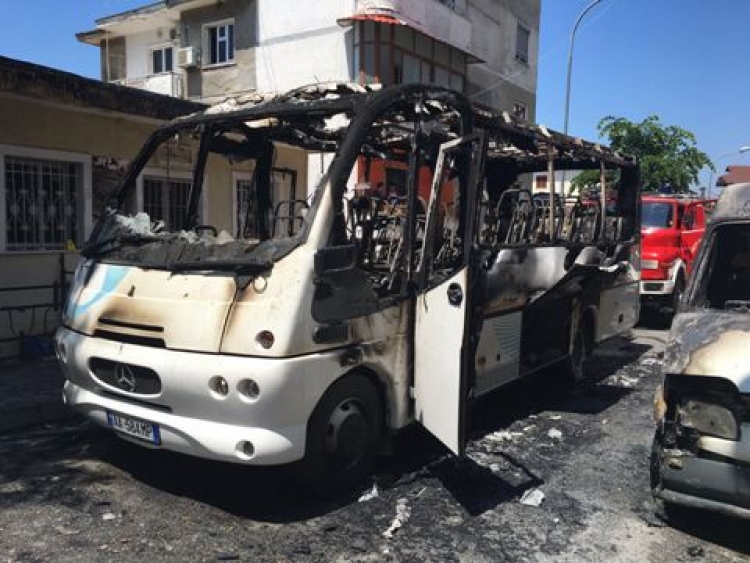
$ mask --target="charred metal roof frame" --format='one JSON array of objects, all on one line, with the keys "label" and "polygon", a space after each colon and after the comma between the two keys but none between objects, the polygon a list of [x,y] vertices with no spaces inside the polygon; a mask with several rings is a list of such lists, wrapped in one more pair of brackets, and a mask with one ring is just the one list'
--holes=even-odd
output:
[{"label": "charred metal roof frame", "polygon": [[84,108],[91,108],[150,118],[163,121],[172,119],[185,114],[201,110],[207,107],[203,104],[87,78],[56,69],[0,56],[0,92],[8,93],[49,102],[56,102]]},{"label": "charred metal roof frame", "polygon": [[445,98],[448,92],[457,100],[462,98],[466,101],[459,104],[464,112],[470,113],[475,126],[486,129],[490,135],[489,160],[506,158],[529,161],[529,170],[535,167],[530,163],[548,159],[548,145],[555,148],[556,168],[596,168],[602,160],[610,167],[627,167],[636,165],[636,160],[602,145],[570,136],[515,118],[507,112],[499,112],[470,103],[462,94],[438,86],[419,84],[409,84],[390,87],[378,94],[376,89],[355,84],[330,83],[312,85],[298,88],[287,93],[269,97],[257,94],[229,100],[223,104],[225,111],[218,111],[214,108],[178,119],[174,124],[199,123],[260,119],[274,115],[281,117],[297,114],[302,115],[330,115],[348,111],[360,114],[369,103],[379,103],[374,100],[380,95],[391,103],[399,99],[420,94],[427,99],[434,95]]}]

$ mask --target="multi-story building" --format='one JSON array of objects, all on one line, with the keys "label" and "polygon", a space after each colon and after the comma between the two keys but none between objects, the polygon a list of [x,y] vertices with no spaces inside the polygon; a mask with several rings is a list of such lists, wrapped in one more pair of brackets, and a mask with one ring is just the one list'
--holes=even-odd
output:
[{"label": "multi-story building", "polygon": [[462,91],[478,102],[533,120],[535,112],[537,57],[541,0],[282,0],[164,0],[131,11],[98,19],[94,30],[78,34],[78,40],[101,48],[101,79],[180,97],[210,102],[250,92],[282,91],[305,84],[332,81],[391,84],[414,82],[438,83]]}]

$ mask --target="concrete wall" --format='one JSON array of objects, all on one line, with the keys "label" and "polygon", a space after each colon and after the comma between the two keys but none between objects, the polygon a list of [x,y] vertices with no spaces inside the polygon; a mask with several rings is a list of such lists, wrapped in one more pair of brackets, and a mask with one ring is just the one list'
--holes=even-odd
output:
[{"label": "concrete wall", "polygon": [[[200,98],[206,101],[217,101],[232,94],[239,94],[256,90],[257,86],[256,77],[255,47],[257,43],[257,0],[229,0],[209,7],[186,12],[182,16],[182,46],[193,46],[201,55],[199,59],[200,63],[197,67],[187,70],[187,95],[191,98]],[[224,20],[234,17],[234,38],[235,58],[233,63],[212,66],[208,65],[208,52],[205,44],[204,25]]]},{"label": "concrete wall", "polygon": [[[0,325],[0,359],[19,355],[22,351],[23,338],[51,334],[60,323],[62,310],[63,284],[70,284],[79,257],[77,252],[37,252],[29,253],[0,254]],[[33,353],[38,347],[38,339],[25,340],[27,350]],[[44,288],[34,289],[11,290],[15,288],[26,288],[30,286],[49,286]]]},{"label": "concrete wall", "polygon": [[[476,101],[500,110],[513,111],[513,102],[522,102],[527,108],[527,120],[535,120],[539,31],[541,9],[540,0],[469,0],[466,15],[472,23],[472,52],[487,62],[469,65],[467,77],[467,93]],[[516,35],[519,22],[530,31],[528,63],[516,60]]]},{"label": "concrete wall", "polygon": [[339,26],[336,19],[353,14],[354,3],[348,0],[321,0],[314,2],[286,2],[295,9],[279,9],[279,0],[258,0],[259,6],[258,17],[259,43],[256,51],[258,86],[259,91],[284,91],[298,86],[319,82],[352,80],[353,74],[352,54],[353,44],[353,29]]}]

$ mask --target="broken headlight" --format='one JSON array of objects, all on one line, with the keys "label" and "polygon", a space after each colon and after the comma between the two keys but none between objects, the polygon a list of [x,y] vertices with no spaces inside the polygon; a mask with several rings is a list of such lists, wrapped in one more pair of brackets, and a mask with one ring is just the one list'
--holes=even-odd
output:
[{"label": "broken headlight", "polygon": [[739,427],[736,416],[729,408],[716,404],[693,399],[683,401],[679,408],[679,422],[684,427],[692,429],[701,434],[735,441],[739,439]]}]

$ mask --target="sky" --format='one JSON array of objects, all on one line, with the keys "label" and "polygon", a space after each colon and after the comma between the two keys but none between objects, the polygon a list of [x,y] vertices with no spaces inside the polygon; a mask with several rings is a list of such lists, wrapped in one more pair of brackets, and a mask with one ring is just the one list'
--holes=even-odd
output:
[{"label": "sky", "polygon": [[[639,121],[653,114],[659,116],[663,124],[683,127],[696,135],[699,148],[708,154],[720,171],[730,164],[750,164],[750,151],[740,156],[738,148],[750,145],[750,48],[746,37],[750,18],[750,0],[602,0],[584,17],[576,36],[572,79],[569,133],[592,140],[598,140],[596,125],[601,118],[611,115]],[[152,0],[0,0],[0,21],[7,22],[0,37],[0,55],[58,68],[93,78],[99,78],[99,56],[96,48],[77,42],[74,33],[95,28],[95,19],[147,4]],[[537,121],[557,130],[563,130],[566,71],[570,34],[576,18],[591,0],[543,0],[538,64]],[[701,184],[707,183],[710,173],[705,169],[701,175]]]}]

